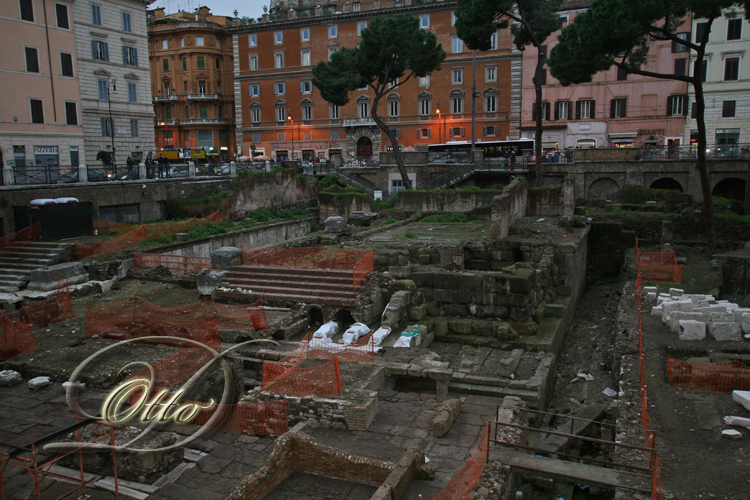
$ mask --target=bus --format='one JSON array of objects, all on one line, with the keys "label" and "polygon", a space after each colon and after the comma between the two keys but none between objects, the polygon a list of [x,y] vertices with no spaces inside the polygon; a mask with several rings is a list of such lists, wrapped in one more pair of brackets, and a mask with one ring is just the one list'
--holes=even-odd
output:
[{"label": "bus", "polygon": [[[484,159],[501,158],[507,157],[506,153],[515,153],[516,157],[521,158],[524,151],[530,151],[533,157],[534,145],[534,139],[519,139],[517,140],[495,141],[483,141],[475,142],[476,149],[483,151]],[[471,141],[455,141],[441,144],[428,145],[428,153],[471,153]]]},{"label": "bus", "polygon": [[215,156],[218,160],[219,154],[213,146],[209,148],[186,148],[166,150],[158,150],[154,153],[153,157],[157,159],[160,157],[165,157],[174,162],[181,162],[180,160],[186,162],[190,160],[201,160],[204,162],[210,160]]}]

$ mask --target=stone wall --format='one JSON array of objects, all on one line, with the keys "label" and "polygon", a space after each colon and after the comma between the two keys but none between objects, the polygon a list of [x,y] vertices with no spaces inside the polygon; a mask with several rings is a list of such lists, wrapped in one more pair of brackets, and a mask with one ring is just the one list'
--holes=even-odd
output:
[{"label": "stone wall", "polygon": [[494,197],[502,193],[496,190],[478,191],[452,190],[438,190],[434,191],[402,191],[396,199],[396,209],[424,212],[468,212],[480,206],[487,206],[491,204]]},{"label": "stone wall", "polygon": [[320,222],[324,222],[328,217],[335,216],[340,216],[348,220],[352,212],[359,211],[368,213],[373,212],[372,206],[368,198],[361,194],[345,193],[334,193],[320,192],[317,196],[320,208],[319,213],[319,218]]},{"label": "stone wall", "polygon": [[498,241],[508,236],[511,225],[526,214],[528,199],[527,181],[520,176],[504,189],[501,195],[494,197],[492,203],[492,216],[491,237],[492,241]]},{"label": "stone wall", "polygon": [[588,148],[584,149],[577,149],[573,150],[573,157],[574,161],[587,161],[636,160],[640,158],[641,152],[641,148]]},{"label": "stone wall", "polygon": [[567,178],[563,185],[528,189],[528,203],[527,214],[535,216],[561,216],[572,217],[575,209],[575,187],[573,179]]}]

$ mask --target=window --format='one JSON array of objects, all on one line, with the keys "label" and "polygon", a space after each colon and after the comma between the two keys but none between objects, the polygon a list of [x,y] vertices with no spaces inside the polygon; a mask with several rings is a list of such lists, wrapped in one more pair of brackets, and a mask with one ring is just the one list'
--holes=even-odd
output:
[{"label": "window", "polygon": [[283,42],[283,32],[279,31],[275,32],[274,33],[274,43],[277,44],[282,44]]},{"label": "window", "polygon": [[[419,138],[427,138],[431,137],[431,129],[427,128],[420,128],[416,130],[416,137]],[[393,181],[394,188],[396,185],[396,180]],[[403,181],[399,181],[397,182],[401,182]],[[401,185],[402,187],[402,184],[398,184]]]},{"label": "window", "polygon": [[626,117],[626,98],[617,98],[611,100],[610,113],[610,118],[622,118]]},{"label": "window", "polygon": [[591,100],[585,100],[581,101],[576,101],[576,119],[591,119],[595,117],[595,102]]},{"label": "window", "polygon": [[491,113],[495,113],[497,109],[497,98],[495,94],[485,95],[485,112]]},{"label": "window", "polygon": [[[689,48],[684,44],[680,43],[677,41],[672,41],[672,53],[680,53],[689,52]],[[681,33],[676,33],[676,37],[680,40],[688,42],[689,38],[688,39],[689,33],[685,32]]]},{"label": "window", "polygon": [[[542,119],[548,121],[550,120],[550,107],[549,102],[541,102],[542,112]],[[536,103],[532,103],[532,120],[536,121]]]},{"label": "window", "polygon": [[312,81],[310,80],[302,80],[300,86],[301,84],[301,93],[304,94],[308,94],[312,93]]},{"label": "window", "polygon": [[389,81],[387,85],[388,85],[388,89],[391,89],[397,87],[399,84],[398,78],[395,79],[390,81]]},{"label": "window", "polygon": [[258,143],[261,142],[261,134],[259,133],[253,133],[252,138],[252,139],[254,143]]},{"label": "window", "polygon": [[130,125],[131,137],[133,138],[137,138],[139,137],[139,133],[138,120],[136,119],[130,119]]},{"label": "window", "polygon": [[56,15],[57,27],[65,29],[69,29],[69,22],[67,5],[56,3],[55,6]]},{"label": "window", "polygon": [[196,36],[196,46],[204,46],[204,37],[202,36]]},{"label": "window", "polygon": [[43,101],[40,99],[30,99],[31,117],[31,123],[44,123],[43,105]]},{"label": "window", "polygon": [[39,73],[39,68],[38,53],[36,48],[25,47],[26,69],[27,72],[32,72]]},{"label": "window", "polygon": [[310,66],[311,64],[311,54],[310,49],[302,49],[301,52],[301,66]]},{"label": "window", "polygon": [[216,47],[220,49],[221,47],[221,41],[218,37],[216,40]]},{"label": "window", "polygon": [[184,47],[185,45],[185,41],[184,37],[181,37],[180,40],[180,47]]},{"label": "window", "polygon": [[163,71],[167,72],[168,70],[169,72],[169,60],[167,59],[163,59],[162,61]]},{"label": "window", "polygon": [[132,32],[131,19],[131,14],[128,12],[122,12],[122,30],[126,32]]},{"label": "window", "polygon": [[249,96],[252,97],[259,97],[260,95],[260,85],[258,84],[250,84],[249,87]]},{"label": "window", "polygon": [[216,70],[220,70],[221,66],[221,62],[220,58],[216,58],[215,61],[215,68]]},{"label": "window", "polygon": [[171,95],[171,93],[170,82],[166,81],[168,82],[164,82],[164,95]]},{"label": "window", "polygon": [[132,102],[133,103],[137,102],[137,88],[135,83],[129,82],[127,83],[128,91],[128,102]]},{"label": "window", "polygon": [[191,107],[187,106],[185,108],[185,118],[188,119],[190,118],[190,108]]},{"label": "window", "polygon": [[488,82],[496,82],[497,80],[497,67],[495,66],[486,66],[485,69],[485,81]]},{"label": "window", "polygon": [[186,146],[189,145],[190,141],[190,133],[189,131],[185,131],[184,134],[184,143]]},{"label": "window", "polygon": [[258,105],[256,105],[251,107],[251,122],[256,123],[260,123],[261,121],[261,107]]},{"label": "window", "polygon": [[198,86],[199,94],[205,94],[206,92],[206,82],[205,80],[202,80],[198,81]]},{"label": "window", "polygon": [[20,10],[20,15],[22,20],[33,22],[34,21],[33,8],[32,0],[19,0]]},{"label": "window", "polygon": [[73,63],[72,54],[68,53],[60,52],[61,68],[61,72],[62,76],[74,77],[73,67]]},{"label": "window", "polygon": [[361,36],[363,31],[367,28],[367,22],[358,22],[357,27],[357,36]]},{"label": "window", "polygon": [[202,119],[206,119],[207,117],[207,106],[205,105],[201,105],[200,108],[200,118]]},{"label": "window", "polygon": [[275,54],[275,68],[283,68],[284,66],[284,56],[283,52],[278,52],[276,53]]},{"label": "window", "polygon": [[490,40],[490,50],[497,50],[497,43],[498,37],[497,32],[496,32],[492,34]]},{"label": "window", "polygon": [[431,99],[426,97],[423,97],[419,99],[419,114],[423,116],[426,116],[431,114]]},{"label": "window", "polygon": [[369,115],[369,101],[360,101],[358,104],[358,116],[361,118],[367,118]]},{"label": "window", "polygon": [[428,88],[430,84],[430,75],[427,75],[423,77],[419,77],[418,82],[418,86],[421,88]]},{"label": "window", "polygon": [[357,2],[352,5],[352,12],[360,12],[360,3]]},{"label": "window", "polygon": [[188,83],[187,81],[183,81],[183,86],[184,94],[188,94]]},{"label": "window", "polygon": [[742,36],[742,18],[738,18],[736,19],[729,19],[728,22],[727,40],[740,40]]},{"label": "window", "polygon": [[459,114],[463,112],[463,96],[454,96],[452,97],[451,98],[451,112],[454,114]]},{"label": "window", "polygon": [[626,81],[627,79],[627,74],[628,74],[626,70],[620,67],[617,67],[617,81]]},{"label": "window", "polygon": [[338,34],[337,25],[333,24],[328,26],[328,38],[337,38]]},{"label": "window", "polygon": [[64,102],[65,106],[66,124],[69,125],[78,125],[77,108],[77,102]]},{"label": "window", "polygon": [[251,54],[249,57],[249,70],[253,71],[258,70],[258,55],[256,54]]},{"label": "window", "polygon": [[164,142],[165,146],[173,146],[174,144],[173,131],[169,130],[165,130],[164,133]]},{"label": "window", "polygon": [[691,104],[691,119],[696,119],[697,117],[697,104],[698,103],[694,102],[692,103]]},{"label": "window", "polygon": [[448,129],[449,137],[463,137],[465,134],[465,128],[463,127],[452,127]]},{"label": "window", "polygon": [[338,46],[329,46],[328,49],[328,58],[330,62],[332,55],[338,52]]},{"label": "window", "polygon": [[329,115],[330,119],[339,119],[340,117],[340,108],[338,105],[330,104],[329,107]]},{"label": "window", "polygon": [[91,22],[93,25],[102,26],[101,6],[96,4],[91,4]]},{"label": "window", "polygon": [[252,34],[248,35],[248,43],[249,47],[256,47],[257,45],[257,35],[255,34]]},{"label": "window", "polygon": [[733,101],[723,101],[722,112],[722,117],[735,117],[736,101],[732,100]]},{"label": "window", "polygon": [[688,95],[674,95],[673,96],[669,96],[667,106],[667,116],[687,115],[688,103]]},{"label": "window", "polygon": [[97,84],[98,82],[98,96],[99,100],[108,100],[108,83],[106,79],[98,79]]},{"label": "window", "polygon": [[304,42],[309,42],[310,40],[310,29],[308,28],[302,28],[300,31],[301,41]]},{"label": "window", "polygon": [[456,18],[456,16],[455,11],[452,11],[451,14],[451,26],[455,26]]},{"label": "window", "polygon": [[275,110],[276,108],[276,118],[277,122],[284,122],[286,121],[288,116],[286,112],[286,108],[285,105],[281,104],[277,104]]},{"label": "window", "polygon": [[166,108],[166,112],[165,116],[166,120],[172,120],[172,110],[171,106],[167,106]]},{"label": "window", "polygon": [[739,129],[720,129],[716,130],[715,143],[718,144],[737,144],[739,141]]},{"label": "window", "polygon": [[92,40],[92,56],[94,60],[109,61],[108,50],[108,44],[109,43],[95,40]]},{"label": "window", "polygon": [[112,121],[108,118],[104,118],[100,118],[101,134],[104,137],[113,137],[113,125]]},{"label": "window", "polygon": [[430,15],[428,14],[424,14],[419,16],[420,26],[421,29],[425,29],[426,30],[430,28]]},{"label": "window", "polygon": [[182,60],[182,64],[183,70],[187,70],[187,58],[183,57]]},{"label": "window", "polygon": [[497,136],[499,132],[499,127],[498,127],[494,125],[490,125],[488,126],[484,126],[482,130],[482,135],[487,136]]},{"label": "window", "polygon": [[135,47],[123,46],[123,64],[128,65],[134,66],[138,66],[137,50]]},{"label": "window", "polygon": [[277,140],[278,142],[282,142],[286,141],[286,134],[283,132],[281,132],[277,134]]},{"label": "window", "polygon": [[454,68],[451,73],[452,77],[451,80],[453,85],[454,84],[462,84],[463,82],[463,72],[462,68]]},{"label": "window", "polygon": [[313,118],[313,107],[311,103],[307,104],[302,105],[302,115],[303,121],[307,121],[308,122],[312,120]]},{"label": "window", "polygon": [[731,57],[725,59],[724,81],[734,81],[738,80],[739,72],[739,64],[740,60],[739,57]]},{"label": "window", "polygon": [[556,104],[555,116],[555,120],[566,120],[570,119],[570,115],[571,103],[568,101],[558,101]]},{"label": "window", "polygon": [[451,36],[451,52],[454,53],[461,53],[463,50],[463,44],[462,40],[456,35],[454,34],[452,35]]},{"label": "window", "polygon": [[276,82],[274,86],[274,91],[276,95],[284,95],[286,92],[286,84],[283,82]]},{"label": "window", "polygon": [[333,140],[340,140],[340,132],[337,130],[332,130],[330,133],[330,139]]},{"label": "window", "polygon": [[686,74],[687,58],[679,58],[674,60],[674,76],[685,76]]},{"label": "window", "polygon": [[707,43],[710,37],[709,38],[710,33],[707,32],[708,22],[702,22],[700,23],[696,23],[695,38],[695,43],[701,45],[704,34],[705,33]]},{"label": "window", "polygon": [[696,71],[700,71],[700,81],[704,84],[707,80],[707,69],[708,61],[703,59],[700,69],[697,68],[698,61],[695,61],[693,65],[693,75],[695,75]]},{"label": "window", "polygon": [[197,57],[197,69],[205,69],[205,58],[206,57],[201,56]]},{"label": "window", "polygon": [[388,111],[389,117],[398,117],[400,113],[400,101],[401,100],[393,98],[395,99],[389,99],[388,102]]}]

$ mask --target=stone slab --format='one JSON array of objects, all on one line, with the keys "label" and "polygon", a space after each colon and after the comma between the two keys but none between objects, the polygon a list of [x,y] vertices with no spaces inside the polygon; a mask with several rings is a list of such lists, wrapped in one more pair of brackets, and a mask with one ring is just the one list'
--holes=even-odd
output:
[{"label": "stone slab", "polygon": [[42,291],[57,290],[60,280],[65,281],[70,285],[85,282],[89,280],[89,276],[81,262],[68,262],[46,267],[35,269],[31,271],[28,289]]},{"label": "stone slab", "polygon": [[699,321],[703,324],[703,315],[700,313],[691,312],[675,311],[672,315],[670,322],[670,328],[673,333],[678,334],[682,332],[680,321],[684,320],[690,320]]},{"label": "stone slab", "polygon": [[722,426],[722,421],[718,413],[714,404],[699,401],[695,401],[694,404],[696,415],[697,424],[700,429],[709,430]]},{"label": "stone slab", "polygon": [[750,411],[750,391],[744,391],[734,390],[732,393],[733,400],[741,404],[746,410]]},{"label": "stone slab", "polygon": [[679,321],[679,326],[682,330],[679,335],[679,339],[685,341],[704,340],[706,336],[706,324],[700,321],[686,319]]},{"label": "stone slab", "polygon": [[731,322],[718,322],[714,323],[709,323],[709,329],[710,333],[715,340],[720,341],[741,341],[742,339],[740,329],[740,325],[737,323]]},{"label": "stone slab", "polygon": [[[211,295],[221,283],[226,275],[229,271],[225,270],[219,271],[215,271],[207,269],[204,269],[198,273],[196,277],[198,292],[202,295]],[[212,266],[213,262],[213,254],[212,257]]]},{"label": "stone slab", "polygon": [[222,247],[211,252],[211,268],[218,270],[230,270],[233,266],[242,265],[242,252],[241,248],[229,246],[225,247]]}]

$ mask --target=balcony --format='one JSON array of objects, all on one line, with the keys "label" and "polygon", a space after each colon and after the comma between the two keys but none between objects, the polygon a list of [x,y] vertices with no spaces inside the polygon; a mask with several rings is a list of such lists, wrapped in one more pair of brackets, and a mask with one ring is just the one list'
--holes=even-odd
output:
[{"label": "balcony", "polygon": [[171,119],[173,120],[165,120],[157,121],[156,124],[158,126],[174,126],[178,124],[179,124],[179,120]]},{"label": "balcony", "polygon": [[223,125],[230,124],[230,119],[206,118],[191,118],[189,119],[183,119],[179,122],[183,125],[211,124]]},{"label": "balcony", "polygon": [[344,118],[343,124],[345,127],[350,126],[348,127],[355,126],[375,126],[377,125],[374,120],[370,117],[356,117],[354,118]]},{"label": "balcony", "polygon": [[177,100],[179,96],[175,95],[156,95],[152,97],[155,102],[156,102]]},{"label": "balcony", "polygon": [[190,99],[196,99],[200,100],[204,99],[207,100],[214,99],[218,99],[220,95],[216,93],[189,93],[191,94],[187,94],[187,98]]}]

